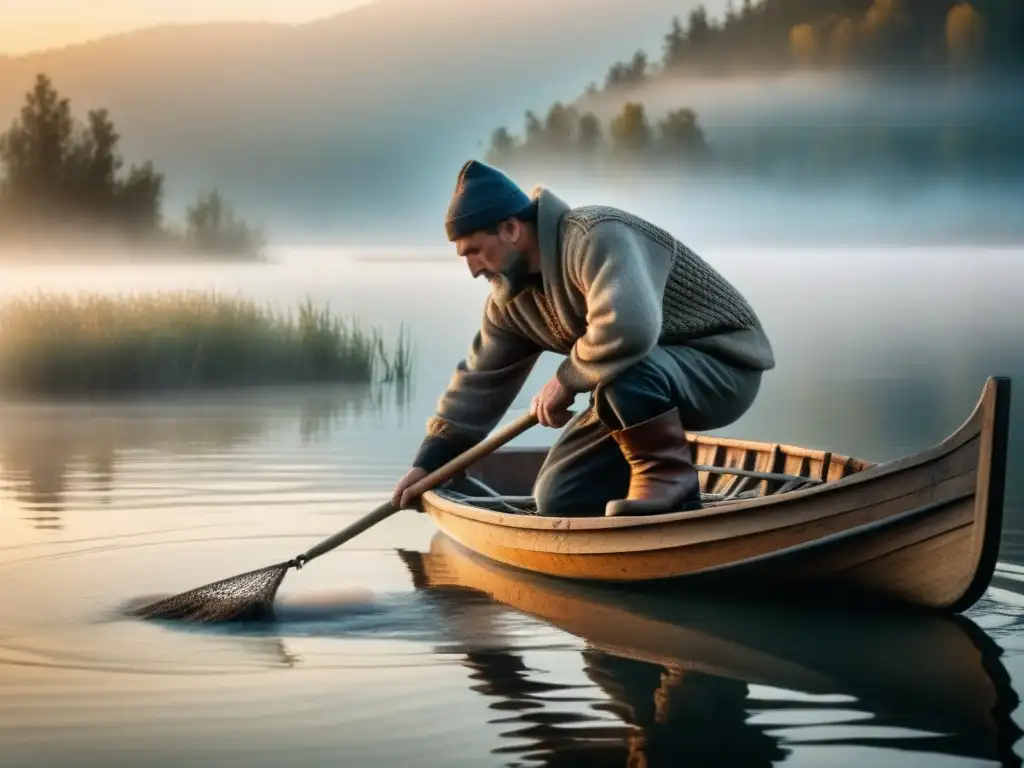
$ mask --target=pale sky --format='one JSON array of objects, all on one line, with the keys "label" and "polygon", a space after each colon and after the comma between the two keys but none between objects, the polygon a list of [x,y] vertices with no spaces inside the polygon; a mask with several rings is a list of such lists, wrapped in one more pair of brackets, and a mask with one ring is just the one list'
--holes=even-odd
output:
[{"label": "pale sky", "polygon": [[104,35],[164,23],[182,23],[218,21],[257,21],[302,22],[342,12],[355,6],[364,4],[368,0],[0,0],[0,54],[16,54],[83,41]]}]

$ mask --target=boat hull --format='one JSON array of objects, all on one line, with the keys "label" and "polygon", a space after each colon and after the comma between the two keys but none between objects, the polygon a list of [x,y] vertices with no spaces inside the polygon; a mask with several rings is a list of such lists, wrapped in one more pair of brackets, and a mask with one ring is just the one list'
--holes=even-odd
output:
[{"label": "boat hull", "polygon": [[[492,511],[432,491],[422,496],[423,509],[447,535],[468,548],[500,563],[551,576],[602,582],[656,583],[660,589],[736,585],[745,589],[800,587],[859,594],[945,611],[962,611],[980,597],[990,581],[999,545],[1009,412],[1009,379],[989,379],[973,413],[957,432],[935,447],[885,464],[862,463],[860,468],[834,480],[832,454],[822,454],[823,462],[804,462],[809,478],[816,474],[820,482],[804,489],[715,504],[698,512],[639,517],[554,518]],[[524,467],[540,465],[541,452],[497,452],[477,471],[501,490],[501,467],[507,465],[511,488],[530,474]],[[738,442],[701,437],[706,449]],[[748,443],[766,454],[779,454],[778,446]]]}]

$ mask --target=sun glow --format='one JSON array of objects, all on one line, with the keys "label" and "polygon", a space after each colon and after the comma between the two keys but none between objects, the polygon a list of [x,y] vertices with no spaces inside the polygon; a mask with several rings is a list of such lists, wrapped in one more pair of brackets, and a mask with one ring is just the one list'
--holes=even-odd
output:
[{"label": "sun glow", "polygon": [[87,4],[71,0],[5,0],[0,6],[0,55],[16,55],[83,42],[100,37],[154,25],[178,23],[235,22],[257,22],[300,23],[342,12],[363,4],[369,0],[295,0],[286,4],[276,0],[219,0],[215,3],[183,3],[172,0],[134,0],[131,4],[120,0],[95,0]]}]

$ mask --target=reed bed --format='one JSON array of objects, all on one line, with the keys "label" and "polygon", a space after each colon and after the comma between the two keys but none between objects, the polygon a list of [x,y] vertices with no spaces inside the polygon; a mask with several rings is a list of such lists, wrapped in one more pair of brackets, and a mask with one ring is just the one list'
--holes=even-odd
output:
[{"label": "reed bed", "polygon": [[364,328],[357,320],[336,315],[327,307],[316,307],[309,299],[284,312],[246,298],[222,296],[215,293],[186,291],[123,296],[48,294],[22,296],[0,302],[0,387],[7,393],[61,395],[212,388],[290,383],[404,381],[411,375],[412,349],[403,329],[396,345],[388,351],[379,330]]}]

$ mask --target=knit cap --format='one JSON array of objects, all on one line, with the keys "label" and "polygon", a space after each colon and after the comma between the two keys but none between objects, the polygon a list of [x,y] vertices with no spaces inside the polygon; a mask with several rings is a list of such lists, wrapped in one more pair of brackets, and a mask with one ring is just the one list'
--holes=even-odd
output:
[{"label": "knit cap", "polygon": [[487,227],[514,216],[531,205],[530,197],[504,173],[489,165],[472,159],[465,163],[460,170],[445,222],[446,233],[450,241]]}]

